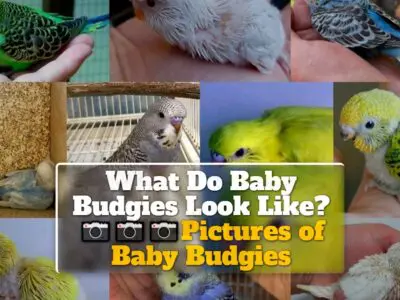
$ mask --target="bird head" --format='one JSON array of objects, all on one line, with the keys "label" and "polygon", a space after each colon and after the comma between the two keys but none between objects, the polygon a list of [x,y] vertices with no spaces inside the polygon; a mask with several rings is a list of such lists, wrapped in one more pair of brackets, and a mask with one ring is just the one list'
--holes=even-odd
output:
[{"label": "bird head", "polygon": [[180,140],[183,122],[186,117],[187,113],[185,106],[180,101],[165,97],[153,103],[143,117],[139,122],[145,122],[144,126],[145,130],[150,132],[155,142],[163,148],[174,148],[179,140]]},{"label": "bird head", "polygon": [[241,163],[263,161],[261,162],[276,161],[275,152],[275,144],[276,140],[268,125],[269,124],[262,124],[256,120],[251,120],[249,121],[238,121],[223,126],[217,129],[211,136],[209,140],[209,146],[212,162],[221,163],[229,162]]},{"label": "bird head", "polygon": [[18,252],[16,247],[13,241],[3,234],[0,233],[0,278],[5,275],[9,273],[16,265],[18,260]]},{"label": "bird head", "polygon": [[134,5],[135,15],[139,20],[145,20],[145,12],[149,11],[150,9],[154,8],[159,0],[133,0]]},{"label": "bird head", "polygon": [[387,143],[397,128],[400,120],[400,99],[393,93],[388,91],[377,89],[359,93],[350,98],[341,111],[339,123],[341,136],[344,141],[352,140],[355,148],[364,153],[370,153],[375,151]]},{"label": "bird head", "polygon": [[193,292],[192,288],[195,281],[195,277],[190,274],[186,273],[179,273],[173,270],[166,272],[161,272],[157,277],[157,281],[160,287],[164,293],[173,296],[180,296],[182,297],[187,296]]}]

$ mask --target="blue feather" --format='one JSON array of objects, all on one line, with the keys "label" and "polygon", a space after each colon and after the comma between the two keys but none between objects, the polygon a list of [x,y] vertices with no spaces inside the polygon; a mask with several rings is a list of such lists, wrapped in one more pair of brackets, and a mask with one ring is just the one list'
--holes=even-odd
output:
[{"label": "blue feather", "polygon": [[108,14],[104,14],[106,15],[102,15],[88,19],[87,21],[87,25],[88,25],[100,22],[105,22],[110,20],[110,15]]},{"label": "blue feather", "polygon": [[370,9],[368,11],[368,16],[374,21],[375,25],[385,32],[390,34],[398,38],[400,38],[400,32],[398,28],[397,29],[392,26],[389,22],[375,11]]}]

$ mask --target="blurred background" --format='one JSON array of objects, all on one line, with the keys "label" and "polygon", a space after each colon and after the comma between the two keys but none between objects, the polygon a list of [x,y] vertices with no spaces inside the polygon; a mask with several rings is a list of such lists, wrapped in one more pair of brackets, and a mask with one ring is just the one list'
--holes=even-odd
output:
[{"label": "blurred background", "polygon": [[[90,34],[94,41],[95,46],[92,54],[84,63],[76,75],[71,78],[70,82],[104,82],[109,81],[109,27],[105,27],[98,31]],[[40,8],[48,12],[56,13],[67,16],[72,16],[77,17],[82,16],[86,16],[90,18],[109,13],[109,0],[65,0],[61,1],[47,0],[11,0],[11,2],[30,6]]]},{"label": "blurred background", "polygon": [[[55,219],[24,219],[18,218],[16,219],[0,219],[0,232],[6,235],[12,240],[13,240],[21,256],[30,257],[34,257],[43,256],[55,260],[55,225]],[[105,300],[109,300],[109,277],[108,273],[95,273],[78,273],[74,274],[79,281],[84,290],[87,299]]]},{"label": "blurred background", "polygon": [[353,144],[350,142],[344,142],[340,136],[340,129],[338,124],[341,110],[344,104],[354,95],[360,92],[370,90],[376,88],[383,88],[377,83],[334,83],[334,142],[335,146],[341,153],[345,167],[345,188],[346,210],[355,194],[361,181],[364,168],[364,155],[354,148]]}]

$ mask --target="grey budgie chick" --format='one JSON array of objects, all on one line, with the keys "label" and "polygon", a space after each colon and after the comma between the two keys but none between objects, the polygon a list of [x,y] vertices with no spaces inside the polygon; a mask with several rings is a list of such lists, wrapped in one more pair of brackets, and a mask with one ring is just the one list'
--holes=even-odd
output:
[{"label": "grey budgie chick", "polygon": [[139,121],[127,138],[106,162],[123,162],[127,163],[142,162],[172,162],[176,160],[179,152],[179,147],[181,135],[181,129],[182,123],[185,118],[187,113],[183,104],[177,100],[164,97],[151,105],[148,110]]}]

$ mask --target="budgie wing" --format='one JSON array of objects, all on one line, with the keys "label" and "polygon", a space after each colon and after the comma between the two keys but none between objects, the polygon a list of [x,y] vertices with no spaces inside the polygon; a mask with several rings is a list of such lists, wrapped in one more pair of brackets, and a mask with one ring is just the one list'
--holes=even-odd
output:
[{"label": "budgie wing", "polygon": [[274,118],[279,122],[281,127],[279,138],[281,142],[281,153],[285,161],[290,162],[330,162],[334,160],[333,133],[333,112],[332,108],[318,107],[282,107],[264,112],[263,117],[267,119]]},{"label": "budgie wing", "polygon": [[398,18],[393,17],[386,12],[379,6],[375,3],[371,1],[370,2],[370,7],[380,15],[391,22],[395,25],[399,27],[400,27],[400,20],[396,19]]},{"label": "budgie wing", "polygon": [[370,18],[362,7],[356,4],[347,4],[344,6],[329,8],[320,7],[316,9],[311,18],[313,26],[320,34],[324,38],[331,41],[334,41],[346,47],[351,48],[361,47],[366,48],[375,48],[380,45],[391,39],[391,35],[378,28]]},{"label": "budgie wing", "polygon": [[385,155],[385,164],[387,167],[390,174],[395,177],[400,178],[400,129],[398,128],[394,135],[393,135],[388,148]]},{"label": "budgie wing", "polygon": [[0,9],[0,35],[2,36],[1,47],[5,54],[14,60],[28,62],[35,62],[54,57],[56,53],[74,37],[79,34],[86,24],[88,18],[84,17],[75,19],[56,20],[54,16],[29,7],[7,2],[2,2]]}]

